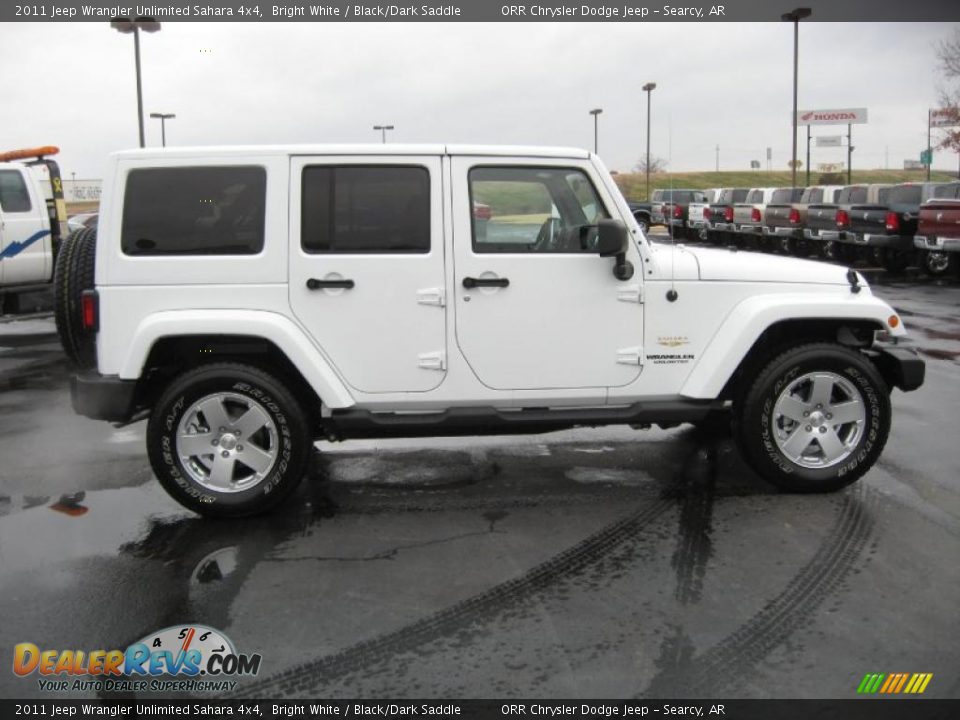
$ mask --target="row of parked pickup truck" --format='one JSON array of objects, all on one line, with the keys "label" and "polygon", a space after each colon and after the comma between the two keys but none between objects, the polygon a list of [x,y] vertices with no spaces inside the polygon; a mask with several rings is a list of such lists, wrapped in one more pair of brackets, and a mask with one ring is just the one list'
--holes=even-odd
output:
[{"label": "row of parked pickup truck", "polygon": [[655,189],[649,204],[632,204],[634,214],[641,226],[664,225],[675,239],[699,240],[803,257],[816,256],[849,264],[861,260],[880,263],[890,272],[900,272],[915,264],[932,276],[943,275],[960,267],[960,182],[880,184],[770,188]]}]

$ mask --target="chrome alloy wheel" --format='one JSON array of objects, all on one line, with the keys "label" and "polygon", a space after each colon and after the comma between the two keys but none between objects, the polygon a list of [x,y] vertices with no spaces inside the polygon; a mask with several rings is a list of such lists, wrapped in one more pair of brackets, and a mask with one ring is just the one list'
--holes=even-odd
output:
[{"label": "chrome alloy wheel", "polygon": [[926,268],[930,274],[937,275],[943,274],[948,271],[950,264],[950,257],[947,252],[935,251],[927,251],[926,262]]},{"label": "chrome alloy wheel", "polygon": [[791,382],[778,396],[770,418],[775,442],[782,453],[794,463],[805,468],[826,468],[844,461],[854,450],[863,434],[866,418],[865,403],[859,390],[847,379],[832,372],[821,371],[808,373]]},{"label": "chrome alloy wheel", "polygon": [[249,397],[229,392],[220,392],[202,398],[193,403],[182,416],[176,435],[176,451],[184,468],[195,481],[206,489],[221,493],[238,492],[248,490],[261,482],[272,471],[278,456],[278,440],[276,428],[265,408]]}]

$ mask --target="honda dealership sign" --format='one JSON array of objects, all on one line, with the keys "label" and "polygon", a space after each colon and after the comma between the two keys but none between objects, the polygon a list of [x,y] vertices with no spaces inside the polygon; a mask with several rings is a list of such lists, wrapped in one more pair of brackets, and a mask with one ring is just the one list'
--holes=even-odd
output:
[{"label": "honda dealership sign", "polygon": [[867,124],[867,108],[853,108],[851,109],[834,109],[801,111],[797,112],[797,125],[825,125],[848,124]]}]

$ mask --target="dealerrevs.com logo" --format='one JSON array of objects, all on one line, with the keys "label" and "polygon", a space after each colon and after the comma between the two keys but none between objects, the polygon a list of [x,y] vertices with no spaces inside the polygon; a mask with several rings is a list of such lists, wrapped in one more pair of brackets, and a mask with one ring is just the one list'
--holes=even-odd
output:
[{"label": "dealerrevs.com logo", "polygon": [[255,676],[260,670],[261,654],[239,654],[230,640],[216,629],[201,625],[170,626],[147,636],[122,650],[78,650],[40,649],[35,643],[23,642],[14,646],[13,673],[25,678],[37,675],[39,690],[56,692],[73,691],[109,691],[224,692],[233,690],[238,682],[232,678],[239,676]]}]

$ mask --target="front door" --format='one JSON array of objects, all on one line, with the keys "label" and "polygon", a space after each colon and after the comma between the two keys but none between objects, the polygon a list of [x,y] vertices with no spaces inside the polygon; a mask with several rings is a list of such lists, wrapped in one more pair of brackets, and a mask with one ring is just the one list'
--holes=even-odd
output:
[{"label": "front door", "polygon": [[51,243],[49,222],[44,220],[46,208],[43,198],[36,197],[30,189],[30,180],[24,169],[0,169],[0,277],[5,285],[46,282],[51,277]]},{"label": "front door", "polygon": [[455,157],[453,161],[456,331],[458,346],[478,379],[489,387],[500,390],[618,387],[636,380],[641,370],[643,329],[642,278],[637,248],[631,243],[627,257],[638,270],[624,282],[613,277],[614,260],[595,253],[597,219],[612,217],[613,202],[589,163],[565,160],[545,160],[534,167],[495,162],[490,158]]},{"label": "front door", "polygon": [[364,158],[294,157],[291,164],[290,297],[293,312],[351,387],[369,393],[430,391],[441,383],[446,373],[446,352],[442,188],[441,165],[438,157],[406,156],[371,156]]}]

